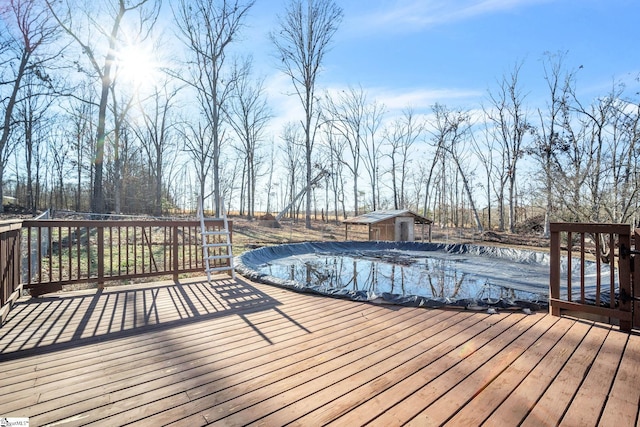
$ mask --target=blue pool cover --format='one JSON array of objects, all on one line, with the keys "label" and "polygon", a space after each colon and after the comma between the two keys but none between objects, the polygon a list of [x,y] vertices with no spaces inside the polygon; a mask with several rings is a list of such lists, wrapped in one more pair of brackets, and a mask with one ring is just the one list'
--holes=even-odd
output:
[{"label": "blue pool cover", "polygon": [[[488,307],[511,308],[546,309],[548,305],[549,279],[549,255],[543,252],[479,245],[406,242],[322,242],[291,244],[264,247],[246,252],[237,259],[236,271],[252,280],[300,291],[370,302],[435,308],[448,306],[482,310]],[[594,266],[587,265],[586,278]],[[572,272],[573,277],[580,272]]]}]

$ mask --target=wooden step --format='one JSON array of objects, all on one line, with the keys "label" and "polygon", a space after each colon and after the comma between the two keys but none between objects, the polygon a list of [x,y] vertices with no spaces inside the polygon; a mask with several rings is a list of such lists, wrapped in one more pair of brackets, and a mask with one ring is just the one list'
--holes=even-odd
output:
[{"label": "wooden step", "polygon": [[232,255],[220,255],[216,256],[209,256],[205,259],[212,260],[216,260],[231,259],[232,257]]},{"label": "wooden step", "polygon": [[234,267],[230,266],[222,266],[220,267],[210,267],[207,269],[205,269],[205,272],[208,273],[226,271],[232,271]]},{"label": "wooden step", "polygon": [[203,245],[203,247],[211,248],[224,247],[230,247],[231,245],[230,243],[226,243],[222,242],[223,243],[208,243]]},{"label": "wooden step", "polygon": [[209,236],[215,236],[226,235],[230,235],[229,231],[227,230],[222,230],[218,231],[206,231],[202,232],[202,235]]}]

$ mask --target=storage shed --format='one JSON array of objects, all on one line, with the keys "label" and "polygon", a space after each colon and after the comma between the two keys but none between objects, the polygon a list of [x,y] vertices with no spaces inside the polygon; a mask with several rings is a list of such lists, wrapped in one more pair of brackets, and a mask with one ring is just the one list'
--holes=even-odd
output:
[{"label": "storage shed", "polygon": [[427,235],[428,241],[431,241],[431,227],[433,222],[425,217],[408,210],[379,210],[344,220],[345,228],[345,240],[349,240],[349,234],[351,231],[353,241],[353,234],[362,234],[362,231],[357,232],[358,227],[361,230],[366,227],[367,239],[371,241],[381,240],[386,241],[414,241],[416,236],[415,224],[422,224],[421,230],[422,240],[425,241],[425,225],[427,228]]}]

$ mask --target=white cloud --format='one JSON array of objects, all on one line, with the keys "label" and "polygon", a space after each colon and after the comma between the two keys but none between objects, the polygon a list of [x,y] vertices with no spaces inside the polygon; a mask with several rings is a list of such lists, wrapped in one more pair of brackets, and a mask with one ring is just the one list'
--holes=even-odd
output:
[{"label": "white cloud", "polygon": [[367,14],[354,19],[355,23],[361,23],[357,27],[374,31],[380,28],[412,30],[469,19],[478,16],[506,11],[542,3],[547,3],[554,0],[460,0],[456,1],[446,0],[401,0],[394,3],[391,7]]},{"label": "white cloud", "polygon": [[419,88],[412,90],[401,91],[383,90],[372,90],[371,97],[382,103],[390,110],[400,110],[409,107],[416,109],[422,109],[429,108],[437,103],[445,104],[456,103],[454,104],[464,103],[468,100],[478,98],[484,95],[483,91],[464,89],[451,89],[447,88],[441,89],[432,89]]},{"label": "white cloud", "polygon": [[[404,109],[411,108],[418,114],[429,114],[433,105],[437,103],[442,104],[455,108],[477,107],[481,100],[486,94],[486,90],[474,89],[444,88],[430,88],[420,87],[399,89],[387,87],[362,87],[369,103],[376,102],[384,105],[387,112],[384,117],[389,120],[401,115]],[[273,118],[270,122],[268,131],[277,141],[281,135],[285,125],[291,122],[301,123],[303,116],[300,100],[295,93],[290,79],[280,71],[266,78],[265,85],[273,114]],[[348,90],[348,86],[337,84],[317,88],[319,98],[324,97],[327,92],[333,95]]]},{"label": "white cloud", "polygon": [[295,94],[293,86],[290,79],[284,73],[277,71],[265,80],[265,87],[269,102],[272,109],[273,117],[269,125],[269,131],[276,139],[280,136],[285,125],[290,122],[300,122],[303,117],[302,109],[299,97]]}]

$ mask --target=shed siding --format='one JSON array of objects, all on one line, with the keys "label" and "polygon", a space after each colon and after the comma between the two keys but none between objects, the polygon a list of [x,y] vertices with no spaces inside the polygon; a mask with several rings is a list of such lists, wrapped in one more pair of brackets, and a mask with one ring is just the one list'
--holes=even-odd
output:
[{"label": "shed siding", "polygon": [[[431,227],[432,221],[427,219],[408,210],[397,211],[377,211],[359,216],[345,221],[345,239],[353,238],[359,235],[361,239],[367,239],[371,241],[415,241],[416,234],[415,227],[416,222],[423,224],[423,229],[425,223],[429,225],[429,241],[431,241]],[[359,232],[355,230],[363,230]]]}]

